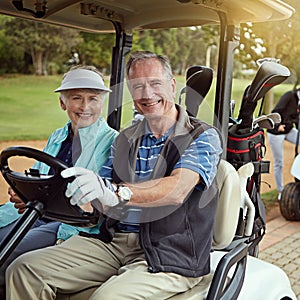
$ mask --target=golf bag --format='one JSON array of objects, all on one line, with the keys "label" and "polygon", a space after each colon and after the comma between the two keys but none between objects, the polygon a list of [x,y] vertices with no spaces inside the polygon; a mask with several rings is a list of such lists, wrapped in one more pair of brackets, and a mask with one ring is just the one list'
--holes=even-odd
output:
[{"label": "golf bag", "polygon": [[262,129],[258,128],[254,130],[249,133],[243,134],[236,134],[234,129],[236,128],[234,124],[229,131],[227,149],[227,160],[234,164],[238,164],[242,162],[246,163],[252,161],[260,161],[264,158],[266,148],[265,145],[264,131]]},{"label": "golf bag", "polygon": [[[264,131],[259,128],[247,133],[239,134],[236,124],[229,129],[228,135],[227,150],[227,161],[231,163],[237,170],[243,165],[252,162],[254,167],[254,174],[249,178],[247,186],[247,191],[255,208],[255,216],[252,234],[247,241],[250,244],[249,249],[251,255],[256,255],[257,247],[256,247],[262,238],[265,232],[266,222],[266,215],[265,208],[260,196],[260,191],[261,173],[269,173],[269,161],[263,161],[266,149],[265,142]],[[242,207],[236,234],[236,239],[246,236],[244,231],[246,225],[245,221],[243,208]]]},{"label": "golf bag", "polygon": [[[275,59],[265,59],[260,62],[259,69],[250,85],[246,88],[243,96],[238,118],[235,124],[230,127],[228,132],[227,147],[227,161],[231,163],[237,170],[245,164],[252,162],[254,169],[253,175],[248,179],[247,186],[247,192],[255,208],[255,213],[252,233],[245,242],[249,243],[249,251],[250,255],[257,256],[258,250],[258,244],[264,235],[266,226],[266,217],[265,206],[261,199],[260,195],[261,173],[269,173],[270,161],[263,161],[266,152],[264,132],[262,128],[254,126],[253,117],[258,101],[263,98],[266,93],[273,87],[279,84],[289,77],[290,73],[288,69],[280,64]],[[248,211],[241,207],[239,225],[236,234],[236,240],[245,237],[245,215]]]}]

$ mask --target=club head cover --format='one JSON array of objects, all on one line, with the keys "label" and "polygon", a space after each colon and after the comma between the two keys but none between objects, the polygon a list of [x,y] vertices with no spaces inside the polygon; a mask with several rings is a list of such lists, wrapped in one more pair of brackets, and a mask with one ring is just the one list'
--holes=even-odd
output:
[{"label": "club head cover", "polygon": [[272,119],[275,124],[277,124],[281,123],[281,115],[279,113],[275,112],[273,113],[271,113],[266,116],[271,119]]},{"label": "club head cover", "polygon": [[261,120],[257,122],[257,124],[260,128],[269,129],[273,129],[275,126],[275,124],[273,120],[272,119],[267,117],[266,119]]}]

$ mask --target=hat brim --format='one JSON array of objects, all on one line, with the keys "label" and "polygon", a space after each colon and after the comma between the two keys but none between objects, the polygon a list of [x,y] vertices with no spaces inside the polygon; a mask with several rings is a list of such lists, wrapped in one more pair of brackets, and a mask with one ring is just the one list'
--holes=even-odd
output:
[{"label": "hat brim", "polygon": [[64,82],[61,84],[62,85],[53,91],[56,92],[60,92],[65,90],[78,89],[96,89],[101,90],[107,92],[112,92],[111,89],[110,89],[105,86],[100,82],[98,80],[96,81],[89,78],[81,78],[77,79],[69,80],[68,82]]}]

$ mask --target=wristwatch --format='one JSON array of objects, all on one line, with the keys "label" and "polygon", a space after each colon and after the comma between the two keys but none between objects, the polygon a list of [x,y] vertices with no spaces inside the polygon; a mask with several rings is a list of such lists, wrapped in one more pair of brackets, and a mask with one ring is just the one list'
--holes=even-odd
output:
[{"label": "wristwatch", "polygon": [[126,202],[130,201],[132,194],[133,194],[129,187],[122,185],[118,185],[117,193],[119,197],[121,203],[122,202]]}]

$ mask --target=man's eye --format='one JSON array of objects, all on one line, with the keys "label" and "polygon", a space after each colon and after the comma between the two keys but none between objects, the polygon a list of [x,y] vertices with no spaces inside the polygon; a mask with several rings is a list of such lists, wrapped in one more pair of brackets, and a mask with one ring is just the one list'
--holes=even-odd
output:
[{"label": "man's eye", "polygon": [[161,86],[162,83],[158,81],[154,81],[156,82],[152,82],[151,85],[155,87]]},{"label": "man's eye", "polygon": [[136,90],[142,89],[143,87],[143,85],[137,85],[133,88]]}]

